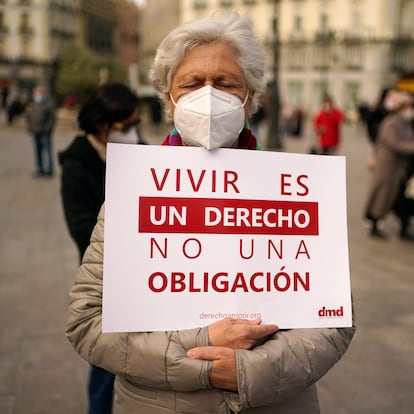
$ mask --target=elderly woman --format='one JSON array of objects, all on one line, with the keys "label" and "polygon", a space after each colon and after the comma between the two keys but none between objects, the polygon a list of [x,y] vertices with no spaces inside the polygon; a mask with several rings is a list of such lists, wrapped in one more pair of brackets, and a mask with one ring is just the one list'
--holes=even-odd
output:
[{"label": "elderly woman", "polygon": [[[114,413],[229,413],[233,412],[278,413],[319,413],[315,383],[345,354],[355,329],[301,329],[278,331],[277,326],[256,321],[225,319],[205,327],[178,331],[135,333],[102,334],[101,326],[103,247],[104,220],[102,211],[88,249],[76,277],[75,285],[71,291],[66,334],[80,355],[90,362],[116,374]],[[158,49],[151,74],[155,86],[163,95],[169,110],[174,119],[175,128],[164,141],[164,145],[185,146],[200,146],[210,149],[221,147],[256,149],[258,145],[246,122],[250,113],[257,109],[257,100],[264,86],[263,56],[261,47],[253,35],[247,20],[231,13],[223,20],[199,20],[179,26],[168,35]]]}]

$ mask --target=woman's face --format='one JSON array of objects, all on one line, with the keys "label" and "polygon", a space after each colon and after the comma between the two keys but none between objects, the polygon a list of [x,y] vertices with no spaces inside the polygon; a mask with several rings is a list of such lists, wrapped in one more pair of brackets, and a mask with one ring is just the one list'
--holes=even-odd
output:
[{"label": "woman's face", "polygon": [[[170,93],[176,103],[181,96],[208,85],[237,96],[242,102],[245,100],[247,93],[250,93],[244,108],[247,118],[254,93],[248,90],[244,75],[237,61],[237,56],[233,49],[225,43],[219,42],[198,46],[189,51],[184,58],[174,74],[172,80]],[[166,96],[171,115],[173,116],[175,108],[168,93]]]},{"label": "woman's face", "polygon": [[132,128],[137,126],[141,122],[140,117],[140,113],[138,108],[136,108],[129,117],[124,120],[115,123],[111,125],[106,126],[100,129],[95,136],[101,142],[106,145],[108,142],[108,138],[111,131],[118,131],[124,133],[128,132]]}]

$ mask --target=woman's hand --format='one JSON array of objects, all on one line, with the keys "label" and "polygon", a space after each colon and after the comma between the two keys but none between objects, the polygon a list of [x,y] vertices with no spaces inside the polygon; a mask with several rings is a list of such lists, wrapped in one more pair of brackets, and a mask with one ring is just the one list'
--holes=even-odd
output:
[{"label": "woman's hand", "polygon": [[237,375],[236,358],[234,349],[250,349],[261,339],[276,332],[279,326],[272,324],[268,324],[262,325],[260,319],[252,320],[226,318],[208,326],[209,339],[211,346],[193,348],[186,353],[189,358],[212,361],[210,376],[210,382],[213,387],[232,391],[238,391]]},{"label": "woman's hand", "polygon": [[206,346],[208,347],[200,347],[191,349],[187,353],[187,357],[192,358],[212,361],[212,365],[209,378],[211,385],[215,388],[223,389],[237,392],[238,390],[237,374],[235,352],[233,349],[226,347]]},{"label": "woman's hand", "polygon": [[208,332],[211,345],[219,347],[226,347],[234,349],[250,349],[261,339],[276,332],[278,330],[278,326],[273,324],[268,324],[262,325],[260,319],[251,320],[226,318],[208,326]]}]

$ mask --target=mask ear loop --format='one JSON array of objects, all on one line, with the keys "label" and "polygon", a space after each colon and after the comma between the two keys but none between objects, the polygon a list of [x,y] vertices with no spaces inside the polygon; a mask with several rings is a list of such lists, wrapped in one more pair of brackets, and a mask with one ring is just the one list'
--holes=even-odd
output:
[{"label": "mask ear loop", "polygon": [[174,105],[174,107],[177,107],[177,104],[172,95],[170,91],[169,94],[171,100]]},{"label": "mask ear loop", "polygon": [[248,99],[250,91],[248,90],[246,97],[243,102],[242,105],[242,107],[243,109]]}]

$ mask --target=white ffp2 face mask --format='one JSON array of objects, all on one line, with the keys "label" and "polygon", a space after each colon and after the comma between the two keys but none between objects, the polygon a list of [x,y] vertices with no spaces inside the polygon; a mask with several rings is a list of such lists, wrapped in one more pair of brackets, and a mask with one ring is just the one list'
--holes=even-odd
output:
[{"label": "white ffp2 face mask", "polygon": [[176,103],[170,94],[171,99],[175,107],[174,118],[175,129],[176,128],[185,144],[192,146],[201,146],[209,150],[224,147],[230,147],[237,139],[245,123],[245,114],[244,107],[248,98],[248,93],[243,103],[237,96],[217,89],[208,85],[180,97]]},{"label": "white ffp2 face mask", "polygon": [[108,142],[113,143],[135,144],[139,143],[138,142],[138,135],[136,129],[137,128],[130,128],[128,131],[124,132],[116,130],[113,130],[109,132],[108,138]]}]

